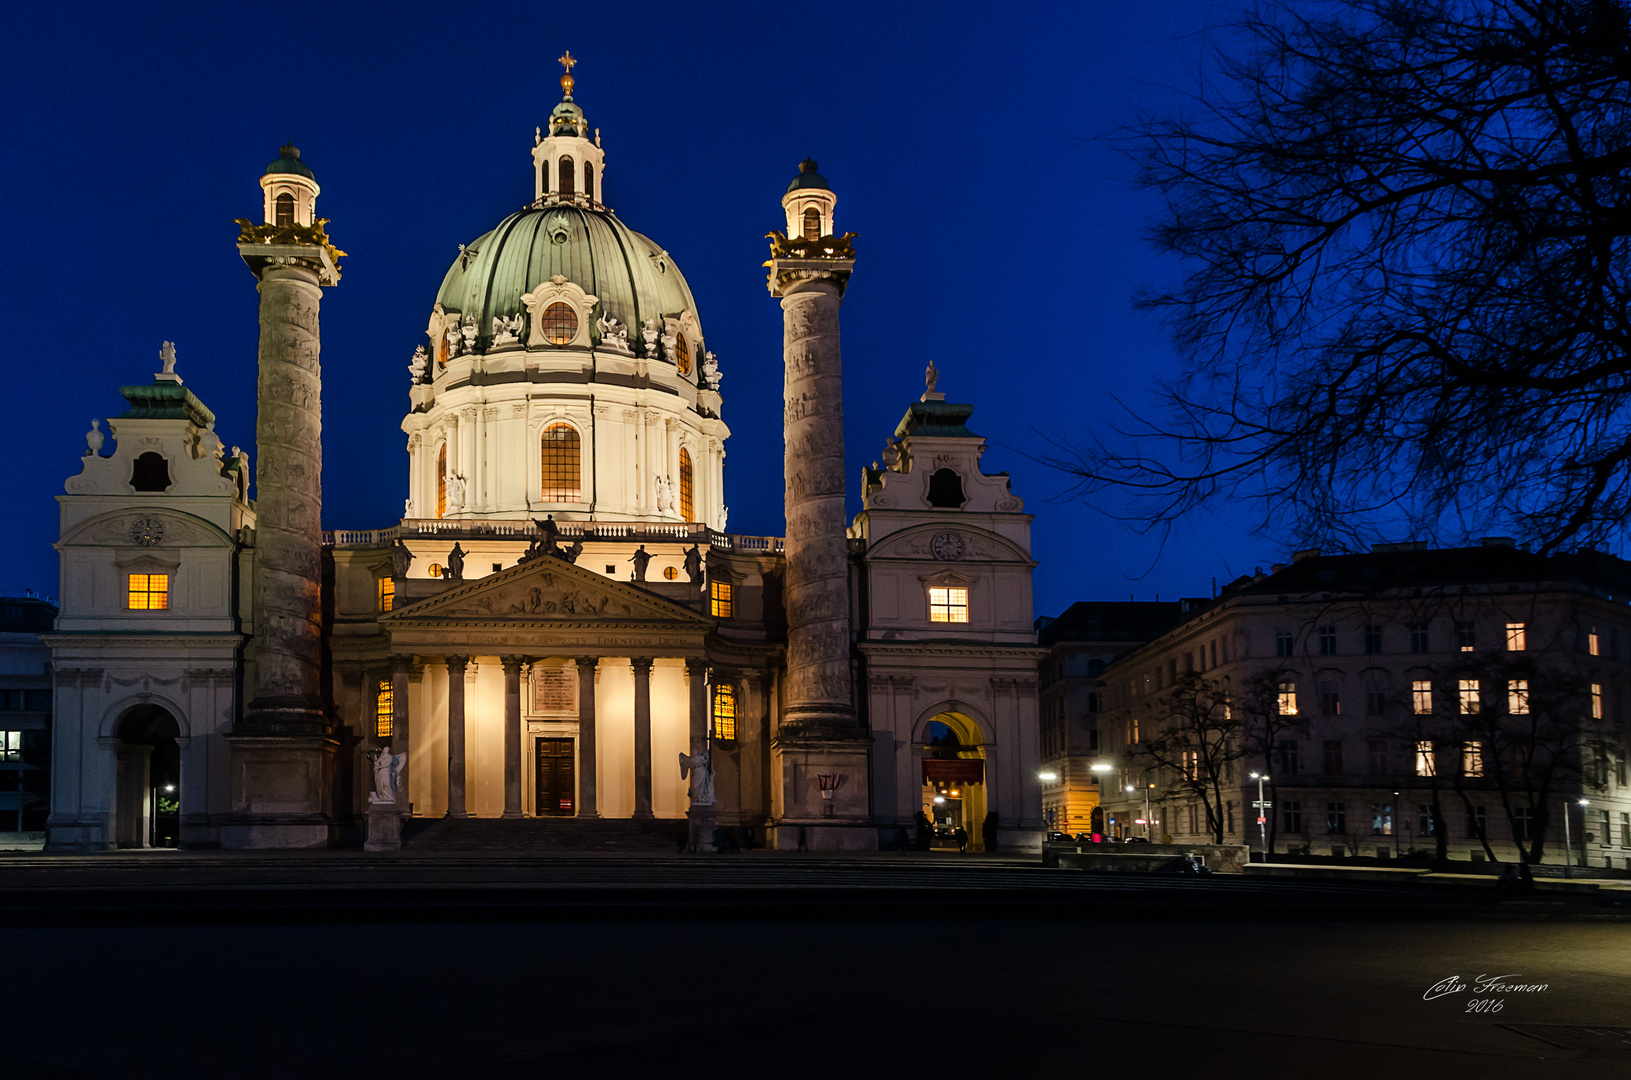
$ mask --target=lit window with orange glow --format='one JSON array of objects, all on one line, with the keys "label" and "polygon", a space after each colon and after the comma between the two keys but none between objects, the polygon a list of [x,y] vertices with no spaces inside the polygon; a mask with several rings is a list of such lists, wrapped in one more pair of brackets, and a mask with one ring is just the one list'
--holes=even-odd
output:
[{"label": "lit window with orange glow", "polygon": [[1527,680],[1508,680],[1508,713],[1514,715],[1527,715],[1529,711],[1529,688]]},{"label": "lit window with orange glow", "polygon": [[1478,713],[1481,709],[1481,689],[1478,680],[1463,679],[1458,681],[1459,708],[1462,715],[1472,715]]},{"label": "lit window with orange glow", "polygon": [[1507,651],[1516,652],[1526,651],[1526,624],[1521,622],[1508,622],[1506,626],[1506,643]]},{"label": "lit window with orange glow", "polygon": [[1468,777],[1481,777],[1485,774],[1482,753],[1482,741],[1473,740],[1466,743],[1463,749],[1463,774]]},{"label": "lit window with orange glow", "polygon": [[1412,712],[1417,715],[1429,715],[1433,711],[1431,682],[1427,680],[1417,680],[1412,682]]},{"label": "lit window with orange glow", "polygon": [[394,579],[390,577],[385,577],[378,580],[378,610],[383,613],[392,611],[394,607]]},{"label": "lit window with orange glow", "polygon": [[929,598],[930,621],[937,623],[965,623],[969,622],[968,603],[968,589],[963,587],[932,587],[928,590]]},{"label": "lit window with orange glow", "polygon": [[127,580],[127,606],[129,610],[166,610],[168,606],[169,574],[129,574]]},{"label": "lit window with orange glow", "polygon": [[695,522],[695,482],[693,462],[688,450],[680,448],[680,507],[682,519],[687,522]]},{"label": "lit window with orange glow", "polygon": [[387,739],[393,735],[394,725],[394,686],[390,679],[378,681],[376,704],[376,738]]},{"label": "lit window with orange glow", "polygon": [[1435,758],[1434,745],[1432,741],[1416,741],[1416,775],[1420,777],[1430,777],[1435,775]]},{"label": "lit window with orange glow", "polygon": [[722,618],[733,618],[734,605],[732,584],[724,581],[712,581],[710,585],[711,614],[715,617]]},{"label": "lit window with orange glow", "polygon": [[1279,715],[1286,716],[1294,716],[1298,714],[1296,687],[1295,681],[1286,680],[1279,682],[1277,689],[1277,707]]},{"label": "lit window with orange glow", "polygon": [[734,742],[737,737],[737,703],[734,684],[720,683],[714,686],[713,705],[713,728],[715,740],[723,742]]},{"label": "lit window with orange glow", "polygon": [[1592,719],[1603,719],[1603,692],[1602,685],[1593,683],[1590,687],[1591,703],[1591,711]]}]

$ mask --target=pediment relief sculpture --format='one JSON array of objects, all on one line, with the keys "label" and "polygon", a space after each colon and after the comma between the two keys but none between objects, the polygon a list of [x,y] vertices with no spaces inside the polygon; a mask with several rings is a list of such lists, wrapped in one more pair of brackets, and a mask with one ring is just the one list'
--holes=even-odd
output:
[{"label": "pediment relief sculpture", "polygon": [[61,542],[66,545],[85,545],[128,548],[137,547],[152,551],[176,547],[231,546],[231,536],[209,523],[174,511],[147,507],[103,514],[82,523],[65,534]]},{"label": "pediment relief sculpture", "polygon": [[707,625],[708,620],[682,607],[603,579],[597,574],[551,559],[534,560],[399,610],[385,617],[388,621],[409,622],[423,619],[446,620],[508,620],[642,622],[660,622]]},{"label": "pediment relief sculpture", "polygon": [[984,531],[966,527],[950,528],[937,524],[918,528],[884,538],[872,547],[871,557],[929,559],[948,563],[970,561],[1030,561],[1027,553],[1011,541]]}]

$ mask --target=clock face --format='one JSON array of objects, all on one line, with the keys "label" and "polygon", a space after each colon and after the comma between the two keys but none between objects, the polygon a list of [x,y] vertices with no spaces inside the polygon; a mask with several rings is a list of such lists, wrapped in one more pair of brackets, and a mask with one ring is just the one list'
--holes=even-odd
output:
[{"label": "clock face", "polygon": [[162,541],[164,533],[164,527],[162,522],[155,519],[145,518],[136,521],[131,527],[131,537],[133,542],[141,546],[153,546]]},{"label": "clock face", "polygon": [[944,561],[956,561],[962,559],[964,552],[964,540],[956,533],[939,533],[932,538],[931,550],[935,558]]}]

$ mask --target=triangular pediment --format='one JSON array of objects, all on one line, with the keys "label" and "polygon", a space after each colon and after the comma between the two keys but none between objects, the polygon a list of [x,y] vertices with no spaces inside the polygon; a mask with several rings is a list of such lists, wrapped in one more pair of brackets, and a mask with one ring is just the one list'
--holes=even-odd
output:
[{"label": "triangular pediment", "polygon": [[485,623],[615,626],[660,625],[673,629],[705,630],[715,625],[711,618],[637,587],[617,582],[557,558],[545,556],[455,587],[380,617],[383,624],[403,626],[430,623],[474,622]]}]

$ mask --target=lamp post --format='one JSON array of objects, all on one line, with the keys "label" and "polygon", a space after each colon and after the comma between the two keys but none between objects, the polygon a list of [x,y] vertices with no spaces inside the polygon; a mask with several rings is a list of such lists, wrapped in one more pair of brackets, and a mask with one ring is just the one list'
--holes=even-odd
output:
[{"label": "lamp post", "polygon": [[1399,858],[1400,852],[1399,838],[1400,826],[1403,818],[1402,807],[1400,803],[1400,791],[1394,791],[1393,815],[1390,824],[1395,840],[1395,858]]},{"label": "lamp post", "polygon": [[[1106,774],[1115,770],[1112,764],[1104,762],[1097,762],[1090,766],[1090,771],[1095,774],[1099,774],[1095,778],[1099,783],[1101,794],[1103,790],[1103,781],[1099,778]],[[1103,807],[1102,793],[1100,802],[1101,822],[1105,827],[1105,832],[1108,832],[1108,821],[1107,808]],[[1089,823],[1091,833],[1091,817]]]},{"label": "lamp post", "polygon": [[1259,789],[1259,799],[1253,804],[1257,811],[1257,822],[1260,828],[1260,838],[1262,847],[1263,863],[1267,863],[1269,859],[1266,835],[1266,813],[1272,804],[1264,798],[1264,784],[1269,778],[1265,773],[1251,772],[1249,777],[1257,781]]},{"label": "lamp post", "polygon": [[[1572,843],[1569,836],[1569,824],[1568,820],[1569,812],[1567,803],[1564,803],[1564,824],[1566,853],[1565,866],[1565,877],[1572,877],[1573,856]],[[1582,855],[1585,855],[1585,828],[1586,824],[1584,807],[1589,805],[1590,799],[1580,798],[1577,803],[1582,809]]]}]

